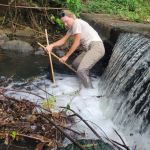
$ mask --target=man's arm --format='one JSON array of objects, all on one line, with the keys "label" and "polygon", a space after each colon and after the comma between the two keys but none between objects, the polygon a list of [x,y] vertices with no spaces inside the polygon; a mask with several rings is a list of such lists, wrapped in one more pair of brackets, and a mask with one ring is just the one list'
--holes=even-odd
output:
[{"label": "man's arm", "polygon": [[62,46],[64,43],[65,45],[65,43],[70,36],[70,34],[66,34],[64,37],[57,41],[47,46],[46,49],[49,51],[53,51],[51,50],[55,47]]},{"label": "man's arm", "polygon": [[80,35],[81,37],[80,32],[79,34],[75,34],[74,37],[74,41],[71,47],[67,53],[66,54],[66,55],[61,58],[60,59],[61,62],[65,62],[70,56],[78,47],[80,44],[80,39],[81,39]]}]

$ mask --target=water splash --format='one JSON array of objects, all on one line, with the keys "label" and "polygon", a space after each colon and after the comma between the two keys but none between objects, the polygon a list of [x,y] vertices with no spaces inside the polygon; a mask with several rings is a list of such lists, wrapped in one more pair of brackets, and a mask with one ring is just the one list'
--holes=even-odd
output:
[{"label": "water splash", "polygon": [[[60,105],[61,107],[65,107],[68,105],[75,111],[83,117],[100,135],[100,136],[105,137],[105,134],[110,138],[117,141],[121,143],[121,141],[114,131],[114,129],[118,130],[116,126],[114,125],[110,119],[106,118],[102,111],[101,112],[100,105],[101,101],[106,100],[104,99],[106,98],[99,94],[98,87],[98,83],[99,79],[98,77],[94,78],[92,78],[94,89],[86,89],[83,87],[80,88],[80,84],[79,81],[76,76],[59,74],[55,73],[56,84],[52,84],[49,79],[46,78],[46,76],[41,76],[29,82],[30,81],[18,82],[13,82],[6,88],[9,89],[33,91],[31,92],[41,96],[44,97],[44,101],[51,95],[45,93],[43,90],[45,90],[49,93],[56,97],[56,102],[54,108],[50,108],[55,111],[61,110],[60,109]],[[71,125],[71,128],[86,135],[85,138],[90,139],[97,139],[97,138],[89,128],[79,119],[77,119],[75,124]],[[4,93],[12,97],[14,97],[18,99],[27,99],[31,101],[35,102],[40,105],[43,101],[42,99],[36,96],[29,93],[11,91],[6,93]],[[118,131],[119,133],[123,138],[123,134]],[[85,137],[80,137],[83,138]]]},{"label": "water splash", "polygon": [[110,116],[116,124],[120,126],[122,129],[127,130],[131,133],[138,133],[141,137],[139,137],[138,141],[142,142],[142,137],[146,136],[145,137],[150,139],[150,39],[136,34],[130,34],[126,33],[120,35],[116,44],[113,50],[113,53],[108,66],[105,72],[102,77],[102,83],[104,84],[103,88],[107,90],[105,93],[109,99],[106,103],[109,109],[111,106],[114,109]]}]

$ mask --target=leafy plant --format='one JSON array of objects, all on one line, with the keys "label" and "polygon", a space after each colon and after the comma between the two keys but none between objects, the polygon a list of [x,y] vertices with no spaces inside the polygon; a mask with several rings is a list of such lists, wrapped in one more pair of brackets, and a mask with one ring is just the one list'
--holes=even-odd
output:
[{"label": "leafy plant", "polygon": [[66,0],[66,4],[69,9],[70,10],[78,16],[79,16],[79,14],[81,7],[81,0]]},{"label": "leafy plant", "polygon": [[60,21],[62,20],[56,17],[55,19],[55,23],[59,26],[62,28],[60,29],[64,29],[64,25],[62,21]]},{"label": "leafy plant", "polygon": [[83,4],[82,3],[82,7],[81,12],[91,12],[113,14],[117,15],[123,18],[124,19],[126,19],[137,22],[144,22],[148,20],[150,12],[149,2],[145,0],[87,0],[89,1],[85,4],[87,5]]},{"label": "leafy plant", "polygon": [[10,135],[14,140],[16,138],[17,132],[15,131],[11,131],[10,134]]},{"label": "leafy plant", "polygon": [[42,107],[46,109],[50,109],[54,108],[55,103],[56,101],[56,97],[54,96],[52,96],[47,99],[43,100],[41,106],[42,104]]},{"label": "leafy plant", "polygon": [[128,4],[127,2],[128,6],[129,11],[135,11],[137,6],[137,0],[128,0]]},{"label": "leafy plant", "polygon": [[56,3],[60,5],[62,5],[62,7],[64,7],[68,9],[74,13],[75,15],[79,16],[79,12],[81,11],[81,0],[55,0]]},{"label": "leafy plant", "polygon": [[65,28],[63,23],[60,18],[56,17],[52,14],[51,13],[48,17],[48,19],[52,24],[56,24],[57,25],[62,29],[64,29]]}]

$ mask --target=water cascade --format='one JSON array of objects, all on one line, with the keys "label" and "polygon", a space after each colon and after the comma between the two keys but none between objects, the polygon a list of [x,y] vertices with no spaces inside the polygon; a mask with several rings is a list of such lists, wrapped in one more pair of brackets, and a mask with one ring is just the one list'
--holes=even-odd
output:
[{"label": "water cascade", "polygon": [[[115,123],[125,130],[129,131],[130,136],[133,136],[135,132],[143,136],[143,135],[150,139],[150,39],[146,37],[136,34],[134,34],[126,33],[127,34],[121,33],[113,49],[113,52],[109,64],[102,77],[103,86],[100,84],[106,91],[105,95],[109,98],[103,103],[107,104],[106,110],[109,115]],[[113,112],[109,113],[110,107],[113,109]]]}]

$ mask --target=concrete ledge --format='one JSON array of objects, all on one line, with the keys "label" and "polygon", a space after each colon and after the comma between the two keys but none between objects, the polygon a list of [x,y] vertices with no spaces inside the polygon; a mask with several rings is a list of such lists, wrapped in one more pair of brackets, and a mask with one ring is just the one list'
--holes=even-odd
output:
[{"label": "concrete ledge", "polygon": [[120,33],[126,32],[133,33],[137,33],[145,36],[150,37],[150,24],[138,23],[122,20],[119,17],[115,16],[111,16],[107,14],[93,14],[95,13],[90,14],[86,13],[82,13],[81,15],[81,19],[82,18],[91,24],[97,31],[103,40],[104,41],[106,41],[114,45]]}]

